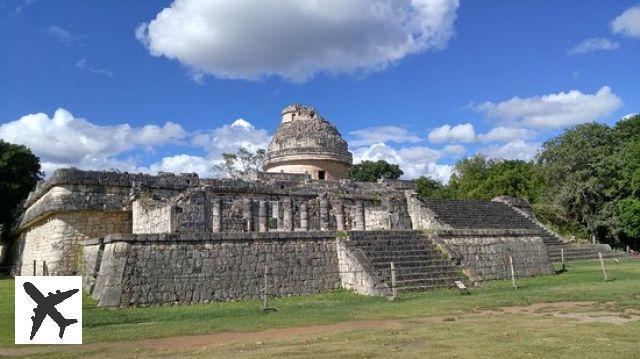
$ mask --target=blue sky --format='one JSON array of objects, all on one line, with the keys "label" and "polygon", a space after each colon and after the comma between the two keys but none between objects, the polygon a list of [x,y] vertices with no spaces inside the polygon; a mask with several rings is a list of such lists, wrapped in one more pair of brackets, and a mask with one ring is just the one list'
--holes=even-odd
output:
[{"label": "blue sky", "polygon": [[0,2],[0,139],[29,145],[42,160],[46,173],[64,166],[131,171],[195,171],[207,177],[222,152],[232,151],[239,146],[263,147],[279,123],[279,111],[291,102],[313,105],[346,136],[356,160],[382,158],[401,165],[409,177],[424,175],[446,180],[456,159],[481,152],[491,157],[531,159],[543,141],[572,125],[592,121],[612,124],[627,114],[640,112],[640,5],[637,1],[576,1],[332,0],[321,2],[285,0],[74,1],[6,0]]}]

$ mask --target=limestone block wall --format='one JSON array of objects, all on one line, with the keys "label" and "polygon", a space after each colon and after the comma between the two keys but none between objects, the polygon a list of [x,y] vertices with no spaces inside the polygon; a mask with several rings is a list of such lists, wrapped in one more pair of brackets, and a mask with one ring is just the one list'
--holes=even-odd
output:
[{"label": "limestone block wall", "polygon": [[15,265],[16,275],[33,275],[33,261],[36,260],[36,275],[42,275],[42,262],[46,261],[50,275],[69,275],[76,274],[81,255],[79,248],[80,243],[86,239],[112,233],[131,233],[131,220],[129,212],[67,212],[54,214],[35,224],[23,231],[17,241],[18,253]]},{"label": "limestone block wall", "polygon": [[307,174],[313,179],[320,179],[319,176],[320,171],[324,171],[325,175],[324,180],[337,180],[349,177],[348,174],[349,165],[345,163],[331,160],[316,159],[314,155],[310,155],[298,160],[294,159],[276,165],[268,168],[268,172],[273,173]]},{"label": "limestone block wall", "polygon": [[265,183],[256,183],[253,188],[226,188],[219,186],[205,186],[184,192],[167,202],[176,208],[176,232],[256,232],[279,231],[366,230],[387,229],[411,229],[411,221],[406,208],[406,201],[403,195],[399,198],[391,197],[381,200],[359,195],[337,193],[319,194],[314,192],[296,193],[287,193],[271,188],[262,188]]},{"label": "limestone block wall", "polygon": [[481,281],[511,278],[509,255],[512,259],[516,278],[522,278],[553,274],[554,269],[548,255],[546,246],[536,231],[524,230],[439,230],[434,236],[438,238],[460,258],[464,273],[473,281]]},{"label": "limestone block wall", "polygon": [[365,210],[365,229],[370,229],[374,230],[377,229],[391,229],[391,221],[390,212],[380,207],[366,207]]},{"label": "limestone block wall", "polygon": [[85,280],[85,288],[93,287],[92,295],[103,307],[156,305],[167,303],[195,303],[257,299],[262,295],[265,266],[269,268],[270,295],[279,296],[320,293],[340,287],[340,280],[334,232],[284,232],[280,233],[202,233],[156,234],[107,236],[103,240],[103,250],[96,250],[100,245],[100,240],[94,239],[84,242],[84,263],[99,263],[97,272],[92,270],[90,265],[85,266],[83,275],[92,278]]},{"label": "limestone block wall", "polygon": [[[79,272],[83,277],[83,289],[88,293],[92,293],[95,282],[95,276],[97,273],[101,260],[102,252],[104,249],[102,241],[97,241],[97,245],[87,246],[82,246],[82,253],[83,259],[79,268]],[[90,239],[86,241],[93,241]]]},{"label": "limestone block wall", "polygon": [[346,242],[348,238],[338,238],[337,243],[337,250],[341,283],[342,288],[353,291],[359,294],[373,296],[389,296],[392,290],[384,283],[379,278],[370,260],[362,250],[348,246]]},{"label": "limestone block wall", "polygon": [[452,227],[438,220],[436,214],[423,204],[418,198],[416,193],[410,189],[405,192],[407,204],[407,210],[411,220],[413,229],[426,229],[430,230],[439,229],[450,229]]},{"label": "limestone block wall", "polygon": [[132,204],[132,232],[137,234],[152,233],[174,233],[177,229],[177,218],[176,207],[165,201],[156,201],[149,199],[137,199]]}]

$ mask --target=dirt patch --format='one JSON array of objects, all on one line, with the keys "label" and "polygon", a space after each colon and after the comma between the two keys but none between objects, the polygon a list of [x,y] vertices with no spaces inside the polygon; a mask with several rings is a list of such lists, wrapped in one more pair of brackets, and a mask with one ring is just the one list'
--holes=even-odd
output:
[{"label": "dirt patch", "polygon": [[523,306],[503,307],[498,310],[487,310],[475,311],[475,313],[487,315],[520,314],[535,316],[553,316],[553,317],[574,319],[583,323],[597,323],[614,324],[619,325],[640,320],[640,310],[634,309],[617,310],[617,305],[613,302],[602,303],[594,302],[556,302],[554,303],[537,303],[527,306]]},{"label": "dirt patch", "polygon": [[[351,321],[328,325],[322,325],[299,327],[293,327],[277,329],[270,329],[254,332],[231,332],[203,335],[170,337],[166,338],[110,342],[87,344],[77,347],[78,350],[87,351],[99,350],[114,347],[128,349],[153,349],[159,351],[190,349],[205,349],[211,346],[236,343],[240,342],[262,344],[267,340],[289,339],[301,336],[306,337],[326,333],[352,330],[397,329],[402,326],[401,322],[396,320],[382,320],[378,321]],[[42,353],[50,353],[70,350],[62,346],[37,348],[24,346],[12,348],[2,348],[4,355],[28,355]]]},{"label": "dirt patch", "polygon": [[140,350],[151,349],[161,353],[167,351],[197,349],[203,350],[216,345],[238,343],[263,344],[267,341],[300,337],[303,339],[329,333],[353,330],[369,330],[388,329],[401,330],[405,324],[424,324],[440,322],[454,322],[483,317],[498,317],[510,315],[524,315],[542,317],[546,316],[576,320],[581,323],[601,323],[619,325],[635,321],[640,321],[640,309],[632,309],[618,310],[616,303],[580,302],[557,302],[553,303],[537,303],[526,306],[515,306],[492,309],[479,309],[457,315],[420,317],[407,320],[351,321],[328,325],[321,325],[272,329],[254,332],[229,332],[203,335],[174,337],[155,339],[146,339],[129,341],[94,343],[71,348],[63,346],[45,347],[24,347],[2,348],[4,355],[31,355],[40,353],[73,352],[73,350],[88,351],[98,351],[116,347],[131,350]]},{"label": "dirt patch", "polygon": [[279,329],[271,329],[255,332],[233,332],[194,336],[173,337],[158,339],[151,339],[128,342],[120,342],[125,346],[139,348],[170,349],[178,349],[210,346],[214,345],[241,342],[260,342],[266,340],[288,339],[300,336],[305,336],[349,330],[364,330],[375,329],[398,328],[402,326],[399,321],[386,320],[388,321],[354,321],[346,322],[330,325],[323,325],[285,328]]}]

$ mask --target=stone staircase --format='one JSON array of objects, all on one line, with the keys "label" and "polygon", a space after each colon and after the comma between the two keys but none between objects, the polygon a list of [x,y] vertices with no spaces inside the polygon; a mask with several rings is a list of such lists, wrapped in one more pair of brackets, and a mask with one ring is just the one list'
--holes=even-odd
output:
[{"label": "stone staircase", "polygon": [[462,275],[457,266],[439,249],[434,240],[426,237],[419,231],[378,231],[374,234],[365,232],[352,232],[347,245],[351,250],[359,250],[367,257],[371,264],[370,268],[374,271],[378,279],[389,288],[391,288],[391,263],[394,263],[396,274],[396,288],[400,291],[424,291],[433,289],[455,287],[455,280],[462,280]]},{"label": "stone staircase", "polygon": [[613,249],[607,244],[581,244],[571,243],[565,240],[557,234],[536,220],[532,220],[532,223],[536,224],[540,230],[544,242],[547,246],[547,250],[549,257],[552,262],[561,262],[564,253],[564,260],[567,261],[581,260],[598,259],[599,257],[598,253],[602,253],[603,258],[618,258],[625,257],[626,253]]},{"label": "stone staircase", "polygon": [[601,252],[604,258],[616,258],[625,257],[626,253],[612,249],[608,244],[578,244],[565,243],[565,244],[553,245],[547,246],[548,255],[552,262],[562,262],[562,254],[564,251],[564,260],[567,261],[581,260],[598,259],[599,257],[598,253]]},{"label": "stone staircase", "polygon": [[526,229],[538,231],[543,241],[547,246],[548,253],[552,262],[561,262],[563,249],[565,261],[592,259],[598,259],[598,252],[602,253],[604,258],[615,258],[627,256],[622,252],[614,250],[607,244],[574,244],[568,242],[536,220],[528,217],[519,210],[501,202],[492,202],[473,200],[446,200],[422,199],[423,204],[433,211],[439,221],[456,229]]},{"label": "stone staircase", "polygon": [[436,215],[436,219],[454,229],[539,229],[539,227],[529,219],[519,213],[511,207],[503,203],[477,200],[451,200],[429,199],[421,199],[422,203],[426,206]]}]

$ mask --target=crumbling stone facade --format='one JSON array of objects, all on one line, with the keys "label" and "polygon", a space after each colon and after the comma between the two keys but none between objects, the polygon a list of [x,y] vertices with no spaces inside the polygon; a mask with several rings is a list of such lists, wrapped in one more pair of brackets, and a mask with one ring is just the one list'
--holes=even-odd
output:
[{"label": "crumbling stone facade", "polygon": [[496,202],[434,200],[418,198],[412,181],[382,180],[373,183],[344,180],[352,160],[347,144],[335,128],[312,108],[296,105],[283,110],[281,124],[270,145],[264,172],[257,173],[250,179],[201,179],[198,175],[162,173],[158,175],[85,171],[71,168],[58,170],[31,193],[14,231],[13,274],[24,275],[40,274],[45,265],[51,275],[83,274],[85,289],[104,307],[255,299],[262,295],[303,295],[343,288],[367,295],[389,295],[393,290],[422,290],[449,287],[464,274],[468,280],[476,281],[506,278],[511,274],[505,268],[505,258],[511,257],[518,278],[553,273],[548,250],[569,249],[578,257],[583,252],[567,247],[563,240],[539,224],[523,203],[503,198]]},{"label": "crumbling stone facade", "polygon": [[348,145],[335,127],[321,116],[314,108],[296,104],[287,107],[281,112],[282,119],[281,124],[277,129],[269,146],[266,160],[264,164],[265,171],[276,173],[280,172],[306,174],[311,178],[323,180],[337,180],[347,178],[348,170],[352,163],[352,155],[348,150]]}]

